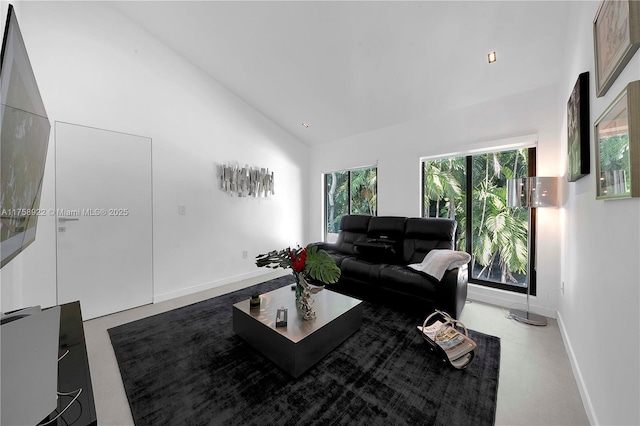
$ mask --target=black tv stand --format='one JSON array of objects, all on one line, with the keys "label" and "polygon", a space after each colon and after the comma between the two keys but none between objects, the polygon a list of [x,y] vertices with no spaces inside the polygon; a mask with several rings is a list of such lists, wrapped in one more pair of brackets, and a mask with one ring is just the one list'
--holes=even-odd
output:
[{"label": "black tv stand", "polygon": [[[78,398],[64,413],[60,418],[48,424],[59,426],[67,425],[82,426],[97,426],[97,420],[90,372],[81,313],[80,302],[73,302],[61,305],[60,324],[60,338],[59,357],[63,357],[58,363],[58,392],[75,392],[82,387],[82,392]],[[46,423],[52,419],[68,405],[72,398],[71,396],[59,396],[57,410],[44,419],[41,424]]]}]

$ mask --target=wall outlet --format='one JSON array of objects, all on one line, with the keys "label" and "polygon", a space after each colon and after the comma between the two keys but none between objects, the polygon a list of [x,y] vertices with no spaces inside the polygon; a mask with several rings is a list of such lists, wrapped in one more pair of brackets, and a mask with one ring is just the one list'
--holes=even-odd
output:
[{"label": "wall outlet", "polygon": [[186,206],[182,205],[178,205],[178,214],[181,215],[186,215]]},{"label": "wall outlet", "polygon": [[561,294],[565,295],[564,294],[565,285],[564,281],[562,281],[561,286]]},{"label": "wall outlet", "polygon": [[248,252],[247,250],[243,250],[242,255],[243,255],[243,259],[247,259],[248,257]]}]

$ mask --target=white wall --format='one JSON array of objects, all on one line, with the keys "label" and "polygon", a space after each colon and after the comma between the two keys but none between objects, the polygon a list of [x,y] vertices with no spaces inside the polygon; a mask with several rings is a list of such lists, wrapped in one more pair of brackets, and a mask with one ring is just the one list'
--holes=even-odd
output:
[{"label": "white wall", "polygon": [[[591,173],[575,183],[564,182],[562,190],[565,205],[561,212],[562,224],[562,275],[566,288],[560,299],[558,315],[568,349],[592,424],[621,425],[640,424],[640,313],[640,199],[609,201],[596,201],[595,148],[593,132],[590,136]],[[594,122],[629,82],[640,79],[640,54],[636,54],[603,98],[595,98],[595,69],[593,55],[592,23],[596,14],[599,1],[572,3],[574,20],[570,23],[566,50],[565,79],[559,90],[559,102],[565,105],[579,74],[585,71],[590,72],[590,124]],[[563,156],[567,149],[566,118],[561,127]]]},{"label": "white wall", "polygon": [[[421,194],[420,158],[426,156],[462,152],[520,141],[524,135],[533,135],[538,141],[538,175],[557,176],[561,174],[559,135],[557,131],[562,119],[557,106],[557,87],[543,87],[533,91],[461,109],[442,112],[438,115],[333,142],[312,148],[311,181],[310,235],[312,239],[323,239],[322,173],[339,169],[374,164],[378,164],[378,215],[391,215],[420,216]],[[558,209],[539,209],[538,252],[538,297],[532,297],[532,310],[554,317],[560,284]],[[525,300],[523,295],[471,285],[469,290],[472,298],[508,306]]]},{"label": "white wall", "polygon": [[[150,137],[153,141],[154,300],[161,300],[239,280],[268,274],[268,270],[255,268],[254,256],[267,250],[305,242],[303,221],[308,204],[306,194],[309,149],[236,96],[133,24],[105,3],[81,2],[21,2],[17,10],[19,23],[50,120],[67,122]],[[2,270],[2,310],[37,303],[46,306],[56,304],[55,226],[54,217],[45,217],[39,223],[36,242]],[[275,196],[268,200],[232,198],[217,188],[215,166],[226,162],[266,167],[275,172]],[[44,183],[42,205],[45,209],[55,207],[54,139],[52,133]],[[186,206],[186,216],[178,215],[178,205]],[[248,259],[243,259],[243,250],[248,251]]]}]

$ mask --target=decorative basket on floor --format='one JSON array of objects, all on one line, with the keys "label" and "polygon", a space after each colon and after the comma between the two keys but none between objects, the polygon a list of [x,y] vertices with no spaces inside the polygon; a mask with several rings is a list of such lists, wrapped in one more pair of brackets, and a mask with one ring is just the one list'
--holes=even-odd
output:
[{"label": "decorative basket on floor", "polygon": [[477,353],[477,344],[468,335],[468,331],[465,325],[461,322],[453,318],[445,312],[437,310],[424,320],[423,325],[417,327],[420,333],[429,346],[430,350],[435,353],[446,363],[457,369],[464,369],[472,362]]}]

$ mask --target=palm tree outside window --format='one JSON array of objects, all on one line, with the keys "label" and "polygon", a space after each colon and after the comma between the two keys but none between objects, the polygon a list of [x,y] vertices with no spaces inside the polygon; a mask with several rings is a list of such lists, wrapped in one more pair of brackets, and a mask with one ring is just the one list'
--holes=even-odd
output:
[{"label": "palm tree outside window", "polygon": [[338,171],[325,174],[325,241],[334,242],[338,235],[340,221],[343,216],[349,214],[377,216],[377,167],[372,167],[358,169]]},{"label": "palm tree outside window", "polygon": [[[526,277],[529,255],[527,247],[528,213],[526,209],[512,209],[507,207],[506,196],[506,179],[535,175],[535,148],[523,148],[481,154],[437,159],[430,159],[422,161],[422,216],[455,218],[458,223],[456,247],[471,254],[472,258],[469,270],[469,282],[506,290],[525,293],[526,288]],[[535,296],[535,270],[529,280],[531,294]],[[531,232],[535,233],[535,221]]]}]

